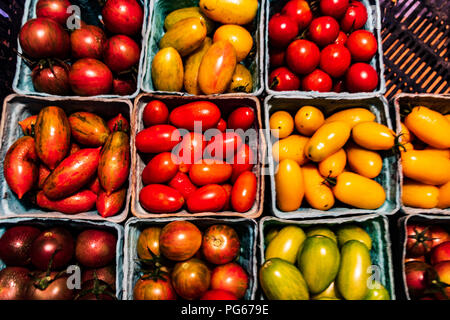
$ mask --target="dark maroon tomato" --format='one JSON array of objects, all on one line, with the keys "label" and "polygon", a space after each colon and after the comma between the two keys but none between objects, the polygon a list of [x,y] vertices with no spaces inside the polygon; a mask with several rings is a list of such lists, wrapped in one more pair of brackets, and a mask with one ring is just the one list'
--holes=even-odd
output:
[{"label": "dark maroon tomato", "polygon": [[412,298],[418,298],[422,296],[429,287],[432,282],[437,280],[437,274],[435,270],[429,265],[423,262],[417,261],[413,261],[405,263],[405,278],[409,293]]},{"label": "dark maroon tomato", "polygon": [[184,206],[185,200],[182,195],[179,191],[175,189],[162,184],[150,184],[141,189],[139,196],[139,202],[142,207],[146,210],[153,213],[166,213],[177,212]]},{"label": "dark maroon tomato", "polygon": [[339,34],[339,25],[337,21],[333,17],[327,16],[323,16],[317,18],[312,21],[309,27],[309,35],[310,39],[320,46],[325,46],[334,42]]},{"label": "dark maroon tomato", "polygon": [[228,199],[228,195],[223,187],[217,184],[209,184],[200,188],[193,192],[187,200],[187,205],[188,211],[192,213],[207,212],[217,212],[222,210],[226,203]]},{"label": "dark maroon tomato", "polygon": [[26,299],[26,295],[28,284],[30,280],[29,275],[29,270],[25,268],[21,267],[7,267],[0,271],[0,300],[22,300]]},{"label": "dark maroon tomato", "polygon": [[313,16],[309,5],[307,1],[303,0],[292,0],[287,2],[281,11],[283,15],[290,17],[293,21],[297,23],[299,30],[305,29],[311,23]]},{"label": "dark maroon tomato", "polygon": [[432,235],[428,227],[420,224],[408,224],[407,227],[406,238],[407,236],[406,250],[407,256],[412,257],[419,257],[429,253],[431,249],[433,244],[432,239]]},{"label": "dark maroon tomato", "polygon": [[[32,245],[30,253],[32,264],[38,269],[44,271],[50,268],[52,270],[58,270],[66,267],[73,257],[74,251],[74,241],[72,236],[69,231],[60,227],[54,227],[56,228],[49,229],[41,233],[35,240]],[[53,259],[50,267],[50,261]]]},{"label": "dark maroon tomato", "polygon": [[103,48],[107,40],[106,35],[102,29],[96,26],[92,25],[88,25],[83,27],[72,32],[70,37],[71,43],[71,49],[73,58],[77,59],[84,58],[102,59],[103,53]]},{"label": "dark maroon tomato", "polygon": [[127,36],[123,35],[115,35],[108,39],[104,47],[103,56],[105,64],[114,72],[120,72],[128,70],[133,66],[137,64],[139,60],[140,54],[140,50],[138,44],[134,40]]},{"label": "dark maroon tomato", "polygon": [[340,79],[338,79],[334,82],[333,86],[332,91],[337,93],[344,92],[348,89],[345,88],[345,84],[344,80]]},{"label": "dark maroon tomato", "polygon": [[116,34],[135,35],[141,31],[143,20],[143,10],[137,0],[108,0],[102,10],[103,21],[107,30]]},{"label": "dark maroon tomato", "polygon": [[340,21],[340,25],[341,29],[345,32],[349,32],[357,30],[362,28],[365,24],[368,18],[367,11],[365,7],[361,2],[357,1],[351,1],[344,15]]},{"label": "dark maroon tomato", "polygon": [[64,59],[68,57],[70,50],[70,40],[68,32],[64,30],[62,26],[53,20],[45,18],[35,18],[37,19],[32,19],[25,23],[19,34],[19,39],[21,47],[24,53],[31,58],[37,59],[50,58],[57,58]]},{"label": "dark maroon tomato", "polygon": [[71,5],[70,1],[66,0],[39,0],[36,6],[36,16],[43,18],[48,18],[53,20],[65,27],[67,19],[71,14],[67,9]]},{"label": "dark maroon tomato", "polygon": [[306,76],[302,79],[302,90],[305,91],[310,91],[327,92],[331,91],[332,87],[332,80],[330,76],[326,73],[320,69],[316,69],[311,73]]},{"label": "dark maroon tomato", "polygon": [[223,290],[219,290],[215,289],[217,290],[211,290],[206,292],[200,299],[201,300],[238,300],[236,296],[233,294],[227,291]]},{"label": "dark maroon tomato", "polygon": [[69,288],[67,284],[68,277],[65,275],[60,276],[58,272],[51,272],[49,276],[44,272],[36,272],[32,275],[35,280],[29,282],[26,295],[26,300],[73,300],[75,294],[75,290]]},{"label": "dark maroon tomato", "polygon": [[17,226],[11,228],[7,230],[0,239],[0,258],[6,265],[11,266],[26,266],[31,262],[30,253],[31,248],[32,244],[36,238],[40,235],[41,231],[35,227],[29,226]]},{"label": "dark maroon tomato", "polygon": [[320,51],[316,44],[310,41],[306,40],[296,40],[290,44],[287,50],[286,55],[286,60],[290,70],[298,74],[302,74],[302,75],[311,73],[319,65],[320,59]]},{"label": "dark maroon tomato", "polygon": [[281,67],[285,62],[285,51],[284,49],[272,48],[270,50],[269,48],[269,53],[270,59],[269,57],[270,65],[272,68]]},{"label": "dark maroon tomato", "polygon": [[214,289],[224,290],[228,291],[235,295],[238,299],[242,299],[247,291],[249,279],[246,271],[238,264],[234,262],[223,265],[217,266],[213,271],[211,277],[211,289],[216,290]]},{"label": "dark maroon tomato", "polygon": [[80,291],[75,298],[75,300],[117,300],[114,290],[105,282],[101,280],[97,279],[92,279],[82,283]]},{"label": "dark maroon tomato", "polygon": [[125,79],[115,78],[113,81],[113,92],[114,94],[123,96],[128,95],[132,95],[137,89],[137,84],[135,80],[133,79]]},{"label": "dark maroon tomato", "polygon": [[330,44],[323,49],[321,53],[320,60],[320,68],[328,74],[333,77],[337,78],[343,76],[349,67],[351,63],[351,56],[350,52],[344,45],[334,44]]},{"label": "dark maroon tomato", "polygon": [[328,16],[330,16],[336,19],[340,19],[345,13],[349,5],[349,0],[320,0],[320,9],[323,15]]},{"label": "dark maroon tomato", "polygon": [[285,67],[281,67],[274,70],[270,73],[269,82],[269,89],[277,91],[289,91],[298,90],[300,86],[300,79],[291,71]]},{"label": "dark maroon tomato", "polygon": [[88,58],[84,59],[80,59],[73,64],[69,75],[69,79],[71,87],[74,93],[81,96],[89,96],[107,94],[111,92],[113,81],[113,75],[109,68],[102,62],[95,59]]},{"label": "dark maroon tomato", "polygon": [[357,30],[351,34],[348,38],[346,45],[351,54],[353,61],[370,61],[377,51],[377,41],[374,35],[370,31],[364,30]]},{"label": "dark maroon tomato", "polygon": [[32,73],[32,77],[33,85],[36,91],[56,95],[67,95],[70,93],[71,89],[69,81],[69,73],[70,67],[64,63],[60,65],[56,64],[51,67],[45,67],[37,66],[33,69]]},{"label": "dark maroon tomato", "polygon": [[110,232],[102,230],[90,229],[91,230],[86,230],[79,234],[76,241],[75,254],[77,261],[81,263],[84,266],[91,268],[98,268],[103,267],[113,262],[116,255],[116,247],[117,237]]},{"label": "dark maroon tomato", "polygon": [[177,296],[170,279],[158,279],[156,280],[152,279],[148,279],[140,278],[136,283],[133,290],[133,300],[176,300]]},{"label": "dark maroon tomato", "polygon": [[240,107],[236,109],[229,115],[229,116],[227,120],[227,127],[230,129],[236,130],[241,129],[245,131],[253,126],[255,119],[255,114],[253,109],[249,107]]},{"label": "dark maroon tomato", "polygon": [[167,258],[174,261],[183,261],[192,258],[197,252],[200,249],[202,241],[202,236],[201,232],[196,225],[188,221],[179,220],[171,222],[164,226],[160,233],[159,244],[161,254]]},{"label": "dark maroon tomato", "polygon": [[350,92],[370,92],[376,89],[378,84],[378,75],[375,69],[371,65],[364,63],[356,63],[351,65],[346,74],[346,86]]},{"label": "dark maroon tomato", "polygon": [[162,102],[158,100],[153,100],[148,103],[145,107],[143,112],[143,116],[144,126],[148,127],[153,125],[164,124],[168,123],[169,115],[169,111],[166,105]]},{"label": "dark maroon tomato", "polygon": [[105,267],[94,269],[87,269],[82,272],[81,282],[83,283],[87,281],[95,279],[95,277],[98,277],[96,278],[105,282],[114,290],[116,289],[116,272],[114,264],[112,264]]},{"label": "dark maroon tomato", "polygon": [[348,37],[347,37],[346,33],[345,33],[341,31],[340,31],[338,35],[338,36],[334,42],[336,44],[345,45],[347,41]]},{"label": "dark maroon tomato", "polygon": [[297,35],[299,31],[297,23],[287,16],[278,13],[273,16],[269,21],[268,28],[269,40],[271,45],[278,47],[286,47]]},{"label": "dark maroon tomato", "polygon": [[204,262],[195,258],[193,258],[188,261],[177,263],[174,268],[172,274],[172,283],[174,288],[178,295],[185,299],[190,300],[197,299],[204,295],[210,286],[211,274],[210,270]]},{"label": "dark maroon tomato", "polygon": [[235,230],[231,227],[226,225],[221,224],[219,225],[212,225],[203,233],[202,250],[203,255],[208,262],[220,265],[233,261],[238,256],[240,248],[240,240]]}]

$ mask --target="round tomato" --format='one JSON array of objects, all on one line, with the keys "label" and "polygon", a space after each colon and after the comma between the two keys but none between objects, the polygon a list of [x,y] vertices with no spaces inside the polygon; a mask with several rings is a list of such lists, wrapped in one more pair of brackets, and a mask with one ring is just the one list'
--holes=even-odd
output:
[{"label": "round tomato", "polygon": [[278,13],[273,16],[269,21],[268,28],[269,40],[271,45],[278,47],[286,47],[297,35],[299,31],[297,23],[289,17]]},{"label": "round tomato", "polygon": [[349,5],[349,0],[321,0],[320,3],[320,9],[323,15],[328,16],[330,16],[337,19],[341,18],[345,13]]},{"label": "round tomato", "polygon": [[321,52],[320,61],[320,68],[331,76],[337,78],[343,76],[347,70],[351,63],[351,56],[350,52],[344,45],[334,44],[330,44],[324,48]]},{"label": "round tomato", "polygon": [[142,173],[142,178],[144,185],[152,184],[157,183],[163,183],[168,181],[172,179],[178,171],[178,164],[173,159],[173,154],[170,152],[163,152],[153,157],[144,169]]},{"label": "round tomato", "polygon": [[297,112],[294,119],[296,129],[303,135],[307,136],[311,136],[323,125],[324,121],[324,116],[321,110],[313,106],[302,106]]},{"label": "round tomato", "polygon": [[183,261],[189,259],[194,256],[201,247],[202,239],[201,231],[191,222],[182,220],[171,222],[164,226],[160,235],[159,242],[160,252],[167,258],[176,261]]},{"label": "round tomato", "polygon": [[189,177],[193,183],[199,186],[203,186],[209,184],[218,184],[223,183],[228,180],[231,176],[232,172],[232,166],[229,164],[220,160],[200,160],[192,165],[189,171]]},{"label": "round tomato", "polygon": [[149,251],[150,251],[157,256],[161,255],[160,254],[159,245],[159,239],[161,231],[161,227],[150,227],[143,230],[140,234],[138,239],[137,248],[137,253],[140,259],[151,259],[152,257]]},{"label": "round tomato", "polygon": [[246,272],[239,264],[235,263],[229,263],[224,265],[219,266],[214,269],[211,276],[211,289],[215,290],[216,289],[229,291],[233,294],[239,299],[243,298],[245,294],[248,287],[248,276]]},{"label": "round tomato", "polygon": [[227,193],[223,187],[217,184],[208,184],[198,189],[191,194],[187,201],[187,206],[189,211],[193,213],[204,212],[216,212],[222,210],[226,204],[228,197]]},{"label": "round tomato", "polygon": [[231,227],[226,225],[221,224],[219,225],[212,225],[204,232],[202,244],[202,253],[206,260],[211,263],[220,265],[228,263],[234,260],[238,256],[240,248],[240,240],[235,230]]},{"label": "round tomato", "polygon": [[316,69],[302,79],[302,90],[305,91],[310,91],[327,92],[331,91],[332,87],[332,80],[330,76],[325,72],[319,69]]},{"label": "round tomato", "polygon": [[200,299],[201,300],[238,300],[236,296],[229,292],[224,290],[209,290],[211,291],[207,291]]},{"label": "round tomato", "polygon": [[120,72],[125,71],[129,69],[133,66],[138,63],[140,55],[140,49],[138,45],[134,40],[127,36],[123,35],[115,35],[108,39],[104,47],[103,54],[103,58],[105,63],[112,71],[116,72]]},{"label": "round tomato", "polygon": [[368,92],[372,91],[376,89],[378,84],[378,75],[375,69],[371,65],[364,63],[356,63],[351,65],[346,74],[346,86],[350,92]]},{"label": "round tomato", "polygon": [[110,69],[102,62],[98,60],[89,58],[85,58],[77,61],[72,65],[69,75],[69,81],[73,92],[78,95],[83,96],[87,96],[107,94],[112,90],[113,80],[113,75]]},{"label": "round tomato", "polygon": [[216,127],[219,131],[224,132],[227,128],[227,124],[225,120],[221,118],[218,123]]},{"label": "round tomato", "polygon": [[211,279],[211,273],[206,264],[198,259],[194,258],[187,261],[178,263],[175,266],[172,273],[172,283],[175,290],[182,298],[189,300],[197,299],[204,295],[209,288]]},{"label": "round tomato", "polygon": [[339,34],[339,25],[337,21],[333,17],[327,16],[323,16],[317,18],[312,21],[309,27],[309,35],[310,39],[320,46],[325,46],[334,42]]},{"label": "round tomato", "polygon": [[313,16],[309,5],[307,1],[301,0],[292,0],[287,2],[281,11],[282,15],[288,16],[297,23],[299,29],[301,30],[306,28],[311,23]]},{"label": "round tomato", "polygon": [[254,124],[255,118],[255,114],[252,108],[248,107],[242,107],[235,109],[229,116],[227,122],[227,127],[234,130],[241,129],[245,131],[250,128]]},{"label": "round tomato", "polygon": [[148,278],[140,278],[135,284],[133,292],[133,296],[134,300],[176,300],[177,296],[175,291],[172,285],[170,280],[164,279],[158,279],[156,280]]},{"label": "round tomato", "polygon": [[430,252],[433,243],[432,240],[432,236],[429,228],[423,225],[419,224],[408,224],[406,230],[407,241],[406,246],[406,250],[407,256],[412,257],[419,257],[424,255]]},{"label": "round tomato", "polygon": [[349,32],[353,30],[361,29],[365,24],[368,18],[367,11],[365,7],[361,2],[357,1],[351,1],[344,15],[340,21],[340,25],[341,29],[345,32]]},{"label": "round tomato", "polygon": [[320,51],[316,44],[310,41],[306,40],[297,40],[292,42],[287,49],[286,56],[286,60],[289,67],[292,71],[298,74],[306,74],[310,73],[319,65],[320,59]]},{"label": "round tomato", "polygon": [[284,67],[281,67],[274,70],[270,73],[269,80],[269,89],[277,91],[289,91],[298,90],[300,86],[300,79],[292,72],[288,68]]},{"label": "round tomato", "polygon": [[441,262],[448,261],[450,262],[450,241],[446,241],[433,248],[431,252],[430,259],[432,265],[435,265]]},{"label": "round tomato", "polygon": [[358,30],[349,35],[347,40],[346,45],[351,54],[352,59],[355,61],[370,61],[375,54],[377,50],[377,41],[374,35],[370,31],[364,30]]},{"label": "round tomato", "polygon": [[257,193],[257,179],[254,173],[250,171],[245,171],[238,177],[233,186],[231,196],[231,204],[234,209],[238,212],[246,212],[250,210],[254,205]]},{"label": "round tomato", "polygon": [[165,103],[158,100],[153,100],[146,104],[143,113],[143,119],[145,127],[149,127],[153,125],[164,124],[168,122],[169,115],[169,111]]},{"label": "round tomato", "polygon": [[244,27],[237,25],[227,24],[219,27],[214,34],[213,38],[213,42],[224,40],[228,41],[232,44],[236,51],[237,62],[243,61],[248,55],[253,45],[253,39],[250,33]]}]

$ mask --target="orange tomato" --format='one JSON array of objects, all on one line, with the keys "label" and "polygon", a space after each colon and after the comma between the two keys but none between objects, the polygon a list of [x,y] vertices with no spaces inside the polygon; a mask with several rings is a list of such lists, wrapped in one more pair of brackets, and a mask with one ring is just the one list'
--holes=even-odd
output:
[{"label": "orange tomato", "polygon": [[233,186],[231,193],[231,204],[235,211],[243,213],[249,211],[252,207],[255,202],[257,191],[257,179],[254,173],[249,171],[245,171],[239,176]]},{"label": "orange tomato", "polygon": [[232,166],[225,162],[218,160],[200,160],[192,165],[189,171],[189,176],[192,182],[197,185],[201,186],[209,184],[219,184],[223,183],[228,180],[231,176],[232,172]]}]

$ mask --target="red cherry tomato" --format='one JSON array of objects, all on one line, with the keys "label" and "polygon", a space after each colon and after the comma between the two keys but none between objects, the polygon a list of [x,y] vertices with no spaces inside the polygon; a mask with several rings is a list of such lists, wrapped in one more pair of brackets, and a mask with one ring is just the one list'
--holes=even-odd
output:
[{"label": "red cherry tomato", "polygon": [[158,154],[153,158],[150,161],[144,169],[142,173],[142,180],[145,185],[149,184],[164,183],[172,179],[178,171],[178,165],[173,160],[171,152],[164,152],[159,154]]},{"label": "red cherry tomato", "polygon": [[257,159],[252,149],[247,144],[243,144],[236,154],[233,159],[232,166],[232,175],[231,180],[234,184],[234,182],[243,172],[247,171],[251,171],[256,162]]},{"label": "red cherry tomato", "polygon": [[337,21],[333,17],[327,16],[323,16],[317,18],[312,21],[309,27],[309,35],[310,39],[320,46],[325,46],[334,42],[339,34],[339,25]]},{"label": "red cherry tomato", "polygon": [[169,116],[169,111],[165,103],[158,100],[153,100],[146,105],[143,112],[143,116],[144,126],[147,127],[154,125],[161,124],[167,124]]},{"label": "red cherry tomato", "polygon": [[238,130],[236,129],[241,129],[245,131],[254,125],[255,117],[254,111],[252,108],[248,107],[241,107],[236,109],[229,115],[227,122],[228,126],[229,129]]},{"label": "red cherry tomato", "polygon": [[365,7],[361,2],[357,1],[351,1],[349,6],[340,22],[341,29],[345,32],[349,32],[360,29],[364,26],[368,18],[367,11]]},{"label": "red cherry tomato", "polygon": [[272,48],[269,51],[270,59],[269,57],[271,67],[279,67],[285,64],[285,51],[284,49]]},{"label": "red cherry tomato", "polygon": [[224,132],[227,128],[227,124],[225,120],[221,118],[218,123],[216,127],[219,131]]},{"label": "red cherry tomato", "polygon": [[223,211],[230,211],[231,209],[231,197],[232,185],[230,184],[224,184],[222,186],[226,192],[227,194],[227,200],[222,210]]},{"label": "red cherry tomato", "polygon": [[320,68],[327,73],[333,77],[337,78],[343,76],[349,67],[351,63],[351,55],[349,50],[345,46],[337,44],[330,44],[323,49],[321,53],[320,62]]},{"label": "red cherry tomato", "polygon": [[346,86],[350,92],[368,92],[372,91],[376,89],[378,84],[378,75],[375,69],[371,65],[364,63],[355,63],[349,68],[346,74]]},{"label": "red cherry tomato", "polygon": [[179,172],[169,181],[168,185],[173,188],[177,190],[182,194],[185,199],[188,199],[190,196],[197,188],[190,180],[188,176],[184,173],[183,172]]},{"label": "red cherry tomato", "polygon": [[370,61],[375,54],[377,50],[377,41],[374,35],[370,31],[364,30],[357,30],[351,34],[348,38],[346,45],[351,54],[353,61]]},{"label": "red cherry tomato", "polygon": [[300,79],[291,71],[285,67],[281,67],[272,71],[269,77],[269,88],[276,91],[289,91],[298,90],[300,86]]},{"label": "red cherry tomato", "polygon": [[227,200],[227,194],[225,190],[220,185],[216,184],[208,184],[198,189],[190,195],[187,201],[187,207],[189,211],[193,213],[206,212],[216,212],[222,210]]},{"label": "red cherry tomato", "polygon": [[180,143],[175,147],[173,151],[179,158],[181,163],[189,165],[194,163],[198,161],[203,158],[204,150],[207,144],[204,137],[202,133],[196,132],[189,132],[188,134],[184,135]]},{"label": "red cherry tomato", "polygon": [[239,176],[233,186],[231,196],[231,204],[235,211],[243,213],[248,211],[252,208],[256,198],[257,190],[257,181],[256,177],[254,173],[250,171],[245,171]]},{"label": "red cherry tomato", "polygon": [[287,16],[297,23],[299,30],[305,29],[309,25],[312,20],[313,16],[309,5],[307,1],[301,0],[292,0],[288,2],[283,8],[281,12],[282,14]]},{"label": "red cherry tomato", "polygon": [[148,211],[155,213],[169,213],[179,211],[185,202],[184,198],[180,192],[172,188],[165,185],[159,184],[151,184],[144,187],[140,192],[139,197],[139,201],[142,207]]},{"label": "red cherry tomato", "polygon": [[235,132],[227,132],[221,133],[212,137],[205,150],[205,157],[208,156],[218,159],[226,159],[234,156],[242,144],[242,139],[240,135]]},{"label": "red cherry tomato", "polygon": [[328,16],[330,16],[337,19],[341,18],[345,13],[349,5],[349,0],[320,0],[320,9],[323,15]]},{"label": "red cherry tomato", "polygon": [[200,160],[191,166],[189,172],[189,176],[192,182],[197,185],[201,186],[209,184],[218,184],[223,183],[228,180],[231,176],[232,172],[232,166],[225,162],[218,160]]},{"label": "red cherry tomato", "polygon": [[306,40],[296,40],[290,44],[287,50],[286,55],[286,60],[289,67],[292,71],[298,74],[307,74],[311,72],[319,65],[320,57],[320,51],[316,44],[310,41]]},{"label": "red cherry tomato", "polygon": [[310,91],[327,92],[331,91],[332,87],[332,80],[330,76],[326,73],[320,69],[316,69],[311,73],[306,76],[302,79],[302,90],[305,91]]},{"label": "red cherry tomato", "polygon": [[287,16],[282,15],[277,13],[269,20],[268,31],[270,44],[277,47],[286,47],[297,35],[299,31],[297,23]]},{"label": "red cherry tomato", "polygon": [[339,44],[344,45],[346,44],[348,38],[346,34],[342,31],[340,31],[338,36],[334,42],[335,44]]},{"label": "red cherry tomato", "polygon": [[201,300],[238,300],[236,296],[229,292],[224,290],[209,290],[211,291],[207,291],[200,299]]}]

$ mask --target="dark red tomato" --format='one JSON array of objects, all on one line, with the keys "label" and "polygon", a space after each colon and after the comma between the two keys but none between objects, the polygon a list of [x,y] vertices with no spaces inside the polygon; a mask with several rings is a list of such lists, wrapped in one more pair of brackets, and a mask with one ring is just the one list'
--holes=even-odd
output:
[{"label": "dark red tomato", "polygon": [[351,63],[351,56],[350,52],[344,45],[334,44],[330,44],[323,49],[321,53],[320,62],[320,68],[331,76],[337,78],[343,76],[349,67]]},{"label": "dark red tomato", "polygon": [[162,124],[152,126],[141,131],[136,135],[136,147],[139,152],[148,153],[158,153],[167,151],[171,151],[181,140],[181,135],[177,128],[170,125]]},{"label": "dark red tomato", "polygon": [[153,100],[146,104],[143,112],[143,116],[144,126],[147,127],[154,125],[161,124],[167,124],[169,116],[169,111],[165,103],[158,100]]},{"label": "dark red tomato", "polygon": [[205,150],[205,157],[210,157],[218,159],[227,159],[231,157],[234,157],[238,149],[242,144],[242,140],[241,136],[237,133],[233,131],[223,132],[212,137],[207,146]]},{"label": "dark red tomato", "polygon": [[36,6],[36,16],[42,18],[48,18],[53,20],[65,27],[66,25],[67,18],[72,14],[68,13],[68,8],[72,4],[67,0],[39,0]]},{"label": "dark red tomato", "polygon": [[227,128],[227,124],[225,120],[221,118],[218,123],[216,127],[219,131],[224,132]]},{"label": "dark red tomato", "polygon": [[40,235],[41,231],[35,227],[29,226],[15,226],[17,227],[12,227],[5,231],[5,232],[0,239],[0,258],[6,265],[11,266],[24,266],[28,265],[31,261],[30,256],[30,252],[33,241]]},{"label": "dark red tomato", "polygon": [[90,229],[84,231],[78,235],[76,242],[75,253],[76,259],[84,266],[91,268],[98,268],[103,267],[113,262],[116,255],[116,247],[117,237],[110,232],[102,230]]},{"label": "dark red tomato", "polygon": [[123,34],[131,36],[138,34],[141,30],[143,22],[143,10],[137,0],[108,0],[102,10],[102,15],[105,26],[110,32],[117,34]]},{"label": "dark red tomato", "polygon": [[223,187],[217,184],[208,184],[198,189],[194,192],[190,196],[187,201],[187,207],[189,212],[193,213],[208,212],[217,212],[222,210],[226,203],[228,197],[227,193]]},{"label": "dark red tomato", "polygon": [[330,76],[326,73],[320,69],[316,69],[311,73],[306,76],[302,79],[302,90],[305,91],[310,91],[327,92],[331,91],[332,87],[332,80]]},{"label": "dark red tomato", "polygon": [[309,36],[311,40],[320,46],[325,46],[334,42],[337,38],[339,34],[339,25],[337,21],[333,17],[327,16],[323,16],[314,19],[311,23],[309,27]]},{"label": "dark red tomato", "polygon": [[216,267],[213,271],[211,277],[211,289],[216,290],[223,290],[228,291],[235,295],[239,299],[243,298],[248,287],[248,276],[245,270],[238,264],[233,262],[234,263],[230,263]]},{"label": "dark red tomato", "polygon": [[350,34],[347,41],[346,45],[351,54],[353,61],[370,61],[375,54],[377,50],[377,41],[373,34],[369,31],[365,30],[358,30]]},{"label": "dark red tomato", "polygon": [[257,179],[254,173],[250,171],[245,171],[238,177],[233,186],[231,197],[231,204],[234,210],[241,213],[249,211],[253,206],[255,202],[257,191]]},{"label": "dark red tomato", "polygon": [[129,37],[125,35],[115,35],[108,39],[104,47],[103,54],[103,59],[105,63],[112,71],[116,72],[120,72],[128,70],[139,62],[140,53],[140,49],[138,45],[134,40]]},{"label": "dark red tomato", "polygon": [[316,44],[310,41],[306,40],[296,40],[290,44],[287,50],[286,55],[286,60],[289,67],[292,71],[298,74],[302,74],[302,75],[311,73],[319,64],[320,60],[320,51]]},{"label": "dark red tomato", "polygon": [[116,300],[115,291],[105,282],[101,280],[97,279],[92,279],[82,283],[80,291],[75,298],[75,300]]},{"label": "dark red tomato", "polygon": [[450,234],[444,229],[438,225],[433,225],[428,229],[430,229],[432,240],[432,248],[433,248],[440,244],[444,242],[450,241]]},{"label": "dark red tomato", "polygon": [[133,79],[128,79],[114,78],[113,83],[113,93],[117,95],[121,95],[123,96],[128,95],[132,95],[137,89],[137,84],[135,80]]},{"label": "dark red tomato", "polygon": [[257,158],[252,150],[248,144],[243,144],[236,154],[233,159],[232,166],[232,174],[231,181],[234,183],[241,174],[246,171],[251,171],[253,167],[257,162]]},{"label": "dark red tomato", "polygon": [[113,118],[110,119],[107,123],[107,125],[111,132],[119,131],[128,132],[130,128],[130,125],[128,120],[120,113],[118,115]]},{"label": "dark red tomato", "polygon": [[182,207],[184,205],[185,201],[181,193],[175,189],[161,184],[151,184],[144,187],[140,192],[139,197],[139,201],[142,207],[148,211],[155,213],[169,213],[179,211]]},{"label": "dark red tomato", "polygon": [[171,260],[178,261],[183,261],[189,259],[195,255],[201,246],[202,238],[202,234],[196,225],[188,221],[179,220],[171,222],[164,226],[161,232],[159,240],[160,246],[160,251],[162,255]]},{"label": "dark red tomato", "polygon": [[189,132],[188,134],[184,135],[181,142],[175,147],[173,152],[178,156],[182,163],[187,164],[192,164],[202,159],[204,150],[207,144],[207,143],[202,133],[196,132]]},{"label": "dark red tomato", "polygon": [[337,93],[344,92],[346,91],[345,84],[344,80],[340,79],[338,79],[334,82],[333,86],[332,91]]},{"label": "dark red tomato", "polygon": [[238,256],[240,248],[240,241],[236,231],[232,227],[221,224],[211,226],[203,233],[202,250],[203,255],[208,262],[219,265],[225,264],[231,262]]},{"label": "dark red tomato", "polygon": [[70,52],[70,40],[68,32],[64,30],[62,26],[53,20],[46,18],[38,18],[27,21],[21,29],[19,35],[19,41],[24,54],[35,59],[52,58],[58,58],[63,59],[67,58]]},{"label": "dark red tomato", "polygon": [[36,91],[56,95],[68,95],[71,90],[69,80],[69,73],[70,67],[64,63],[60,63],[62,64],[57,64],[47,67],[36,66],[32,72],[32,77],[33,85]]},{"label": "dark red tomato", "polygon": [[201,186],[209,184],[218,184],[223,183],[228,180],[231,176],[232,172],[232,166],[224,161],[214,159],[214,160],[206,159],[208,160],[201,160],[197,162],[192,165],[189,171],[189,176],[192,182],[197,185]]},{"label": "dark red tomato", "polygon": [[173,178],[178,171],[178,164],[173,161],[172,152],[165,152],[158,154],[154,157],[150,161],[144,169],[142,173],[142,180],[144,185],[151,184],[159,183],[163,183],[167,182]]},{"label": "dark red tomato", "polygon": [[116,271],[115,266],[116,265],[112,264],[105,267],[93,269],[87,269],[83,270],[81,280],[82,284],[83,283],[87,281],[95,279],[95,277],[98,277],[96,278],[105,282],[114,290],[116,289]]},{"label": "dark red tomato", "polygon": [[269,50],[269,54],[270,58],[269,57],[270,65],[273,68],[280,67],[285,64],[285,49],[274,48],[270,48]]},{"label": "dark red tomato", "polygon": [[229,292],[224,290],[209,290],[211,291],[207,291],[200,299],[201,300],[238,300],[236,296]]},{"label": "dark red tomato", "polygon": [[222,211],[230,211],[231,209],[231,197],[232,185],[230,184],[225,184],[220,186],[225,190],[227,195],[227,199],[225,204],[223,208],[222,207]]},{"label": "dark red tomato", "polygon": [[340,25],[341,29],[345,32],[349,32],[357,30],[362,28],[365,24],[368,18],[367,11],[365,7],[361,2],[357,1],[351,1],[344,15],[340,21]]},{"label": "dark red tomato", "polygon": [[437,274],[435,270],[429,265],[423,262],[417,261],[413,261],[405,264],[405,277],[410,296],[413,298],[417,298],[423,295],[426,289],[428,288],[432,281],[437,279]]},{"label": "dark red tomato", "polygon": [[70,37],[71,43],[71,49],[73,58],[77,59],[84,58],[102,59],[103,53],[103,48],[107,40],[106,35],[102,29],[96,26],[92,25],[88,25],[72,32]]},{"label": "dark red tomato", "polygon": [[242,107],[235,109],[229,116],[227,122],[228,128],[234,130],[241,129],[245,131],[253,126],[253,125],[255,121],[255,114],[253,109],[249,107]]},{"label": "dark red tomato", "polygon": [[349,5],[349,0],[320,0],[320,9],[323,15],[328,16],[330,16],[336,19],[340,19],[345,13]]},{"label": "dark red tomato", "polygon": [[112,72],[110,70],[103,62],[95,59],[85,58],[87,59],[80,59],[73,64],[69,75],[69,79],[71,87],[74,93],[81,96],[89,96],[107,94],[112,90],[113,78]]},{"label": "dark red tomato", "polygon": [[423,225],[417,224],[408,224],[407,227],[406,238],[407,236],[406,250],[407,256],[414,257],[419,257],[424,255],[430,252],[433,243],[432,240],[432,236],[429,228]]},{"label": "dark red tomato", "polygon": [[168,185],[173,188],[179,191],[185,199],[188,199],[190,196],[197,188],[190,180],[188,176],[184,173],[183,172],[179,172],[169,181]]},{"label": "dark red tomato", "polygon": [[277,13],[269,20],[268,29],[268,33],[269,37],[270,45],[281,48],[285,47],[297,36],[299,31],[297,23],[289,17],[281,14]]},{"label": "dark red tomato", "polygon": [[[74,254],[74,241],[72,236],[68,230],[58,227],[56,227],[42,232],[35,240],[32,245],[30,253],[32,264],[38,269],[43,271],[48,269],[49,267],[53,270],[61,269],[68,265]],[[52,265],[49,264],[52,259]]]},{"label": "dark red tomato", "polygon": [[364,63],[356,63],[351,65],[346,74],[346,86],[350,92],[370,92],[376,89],[378,84],[378,75],[375,69],[371,65]]},{"label": "dark red tomato", "polygon": [[206,264],[203,261],[193,258],[188,261],[177,263],[174,268],[172,274],[172,283],[174,288],[178,295],[187,300],[199,299],[209,289],[211,277],[211,273]]},{"label": "dark red tomato", "polygon": [[29,276],[29,270],[25,268],[21,267],[7,267],[0,271],[0,300],[22,300],[26,299],[26,293],[30,279]]},{"label": "dark red tomato", "polygon": [[269,80],[269,89],[277,91],[289,91],[298,90],[300,86],[300,79],[292,72],[288,68],[284,67],[281,67],[274,70],[270,73]]},{"label": "dark red tomato", "polygon": [[305,29],[311,23],[313,16],[309,5],[307,1],[301,0],[291,0],[284,6],[282,10],[282,14],[289,17],[297,23],[299,30]]},{"label": "dark red tomato", "polygon": [[67,285],[68,277],[66,276],[59,276],[59,272],[51,272],[48,277],[45,272],[38,272],[33,275],[34,279],[35,278],[39,280],[29,282],[26,295],[26,300],[73,300],[75,294],[75,290],[69,289]]},{"label": "dark red tomato", "polygon": [[437,293],[436,296],[439,300],[446,300],[448,301],[450,297],[450,261],[446,261],[444,262],[439,263],[433,267],[435,268],[435,269],[439,278],[439,281],[446,287],[442,289],[445,291],[445,295],[440,292]]},{"label": "dark red tomato", "polygon": [[133,290],[133,300],[176,300],[177,296],[175,291],[171,283],[170,279],[159,279],[155,280],[151,279],[146,279],[140,278],[136,283]]},{"label": "dark red tomato", "polygon": [[444,242],[433,248],[431,252],[430,259],[431,264],[434,265],[438,263],[446,261],[450,261],[450,241],[446,241],[448,242]]},{"label": "dark red tomato", "polygon": [[344,32],[340,31],[338,35],[338,36],[334,42],[336,44],[345,45],[347,41],[348,37],[347,36]]}]

